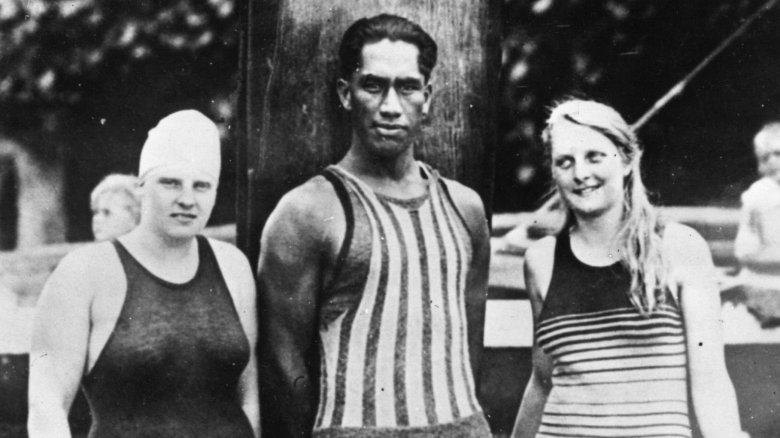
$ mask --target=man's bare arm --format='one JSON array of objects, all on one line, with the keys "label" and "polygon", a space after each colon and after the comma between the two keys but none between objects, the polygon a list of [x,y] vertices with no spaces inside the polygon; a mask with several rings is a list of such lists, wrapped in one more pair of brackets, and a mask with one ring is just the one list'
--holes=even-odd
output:
[{"label": "man's bare arm", "polygon": [[317,383],[313,375],[318,365],[316,348],[318,300],[329,241],[334,220],[331,210],[340,204],[324,181],[299,187],[284,197],[270,217],[263,232],[258,270],[260,329],[259,353],[264,433],[276,437],[307,437],[311,435],[317,404]]},{"label": "man's bare arm", "polygon": [[484,339],[484,328],[490,257],[490,238],[488,226],[483,204],[476,192],[457,182],[447,180],[447,186],[453,200],[466,223],[471,238],[473,254],[467,277],[465,294],[469,349],[471,365],[477,387]]}]

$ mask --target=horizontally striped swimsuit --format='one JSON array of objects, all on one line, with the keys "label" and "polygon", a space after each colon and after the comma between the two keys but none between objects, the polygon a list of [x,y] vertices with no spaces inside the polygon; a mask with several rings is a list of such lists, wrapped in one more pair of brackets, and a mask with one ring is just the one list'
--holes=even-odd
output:
[{"label": "horizontally striped swimsuit", "polygon": [[619,263],[604,267],[587,266],[572,254],[568,232],[564,232],[558,237],[555,250],[553,274],[536,330],[537,343],[553,361],[552,384],[537,437],[690,437],[687,383],[687,359],[684,329],[680,311],[670,296],[648,316],[643,316],[631,305],[627,293],[630,283],[628,271]]},{"label": "horizontally striped swimsuit", "polygon": [[344,209],[347,225],[346,235],[333,277],[325,287],[320,310],[321,369],[320,400],[314,431],[316,437],[491,437],[477,398],[469,360],[464,296],[466,277],[472,256],[471,241],[464,222],[437,173],[420,162],[420,172],[429,181],[425,195],[413,199],[399,200],[373,192],[367,185],[340,167],[330,166],[323,174],[333,185]]}]

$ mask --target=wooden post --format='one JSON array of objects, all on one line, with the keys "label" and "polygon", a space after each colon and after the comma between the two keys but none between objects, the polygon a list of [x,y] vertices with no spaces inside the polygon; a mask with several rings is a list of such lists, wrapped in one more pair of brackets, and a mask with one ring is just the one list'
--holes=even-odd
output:
[{"label": "wooden post", "polygon": [[455,179],[479,191],[489,215],[491,209],[494,161],[496,96],[500,63],[499,0],[478,0],[465,2],[461,0],[332,0],[324,3],[305,0],[260,0],[244,2],[240,84],[238,96],[238,167],[237,243],[255,266],[259,250],[259,237],[265,221],[283,194],[341,158],[348,148],[350,128],[347,116],[339,107],[335,89],[338,65],[337,48],[344,30],[356,19],[385,12],[401,15],[421,25],[439,45],[439,60],[432,76],[434,91],[431,117],[415,150],[418,157],[434,166],[445,176]]}]

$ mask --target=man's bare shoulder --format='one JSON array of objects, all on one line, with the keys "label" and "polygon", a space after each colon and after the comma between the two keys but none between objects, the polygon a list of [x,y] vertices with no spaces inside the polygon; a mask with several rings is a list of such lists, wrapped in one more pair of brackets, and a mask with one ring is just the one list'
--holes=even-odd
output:
[{"label": "man's bare shoulder", "polygon": [[332,184],[325,178],[321,176],[316,176],[285,194],[279,202],[269,218],[263,231],[261,248],[265,246],[271,248],[281,245],[287,246],[296,245],[299,249],[307,251],[316,247],[322,249],[339,240],[346,223],[344,212],[341,202]]},{"label": "man's bare shoulder", "polygon": [[447,178],[441,177],[448,190],[453,201],[459,208],[464,209],[477,210],[484,215],[484,208],[482,200],[475,190],[455,180]]},{"label": "man's bare shoulder", "polygon": [[447,178],[441,178],[447,189],[453,202],[472,230],[482,226],[486,221],[485,211],[483,201],[476,191],[457,181]]},{"label": "man's bare shoulder", "polygon": [[341,209],[340,202],[333,186],[327,179],[318,175],[286,193],[281,199],[273,212],[287,220],[291,219],[297,222],[301,221],[318,223],[332,216],[333,212]]}]

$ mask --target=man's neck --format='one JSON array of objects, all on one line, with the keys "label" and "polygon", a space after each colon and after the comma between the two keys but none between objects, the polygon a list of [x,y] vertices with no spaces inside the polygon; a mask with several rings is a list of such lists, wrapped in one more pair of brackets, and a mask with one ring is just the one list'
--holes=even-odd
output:
[{"label": "man's neck", "polygon": [[376,179],[383,179],[401,181],[407,178],[417,170],[416,164],[411,149],[408,150],[396,156],[389,157],[377,156],[364,153],[358,148],[352,146],[340,163],[340,165],[352,173],[356,175],[368,177]]},{"label": "man's neck", "polygon": [[395,157],[366,157],[357,152],[355,148],[351,148],[343,159],[339,162],[340,166],[370,186],[374,191],[397,198],[410,198],[420,196],[426,192],[427,183],[421,173],[419,167],[410,150]]}]

